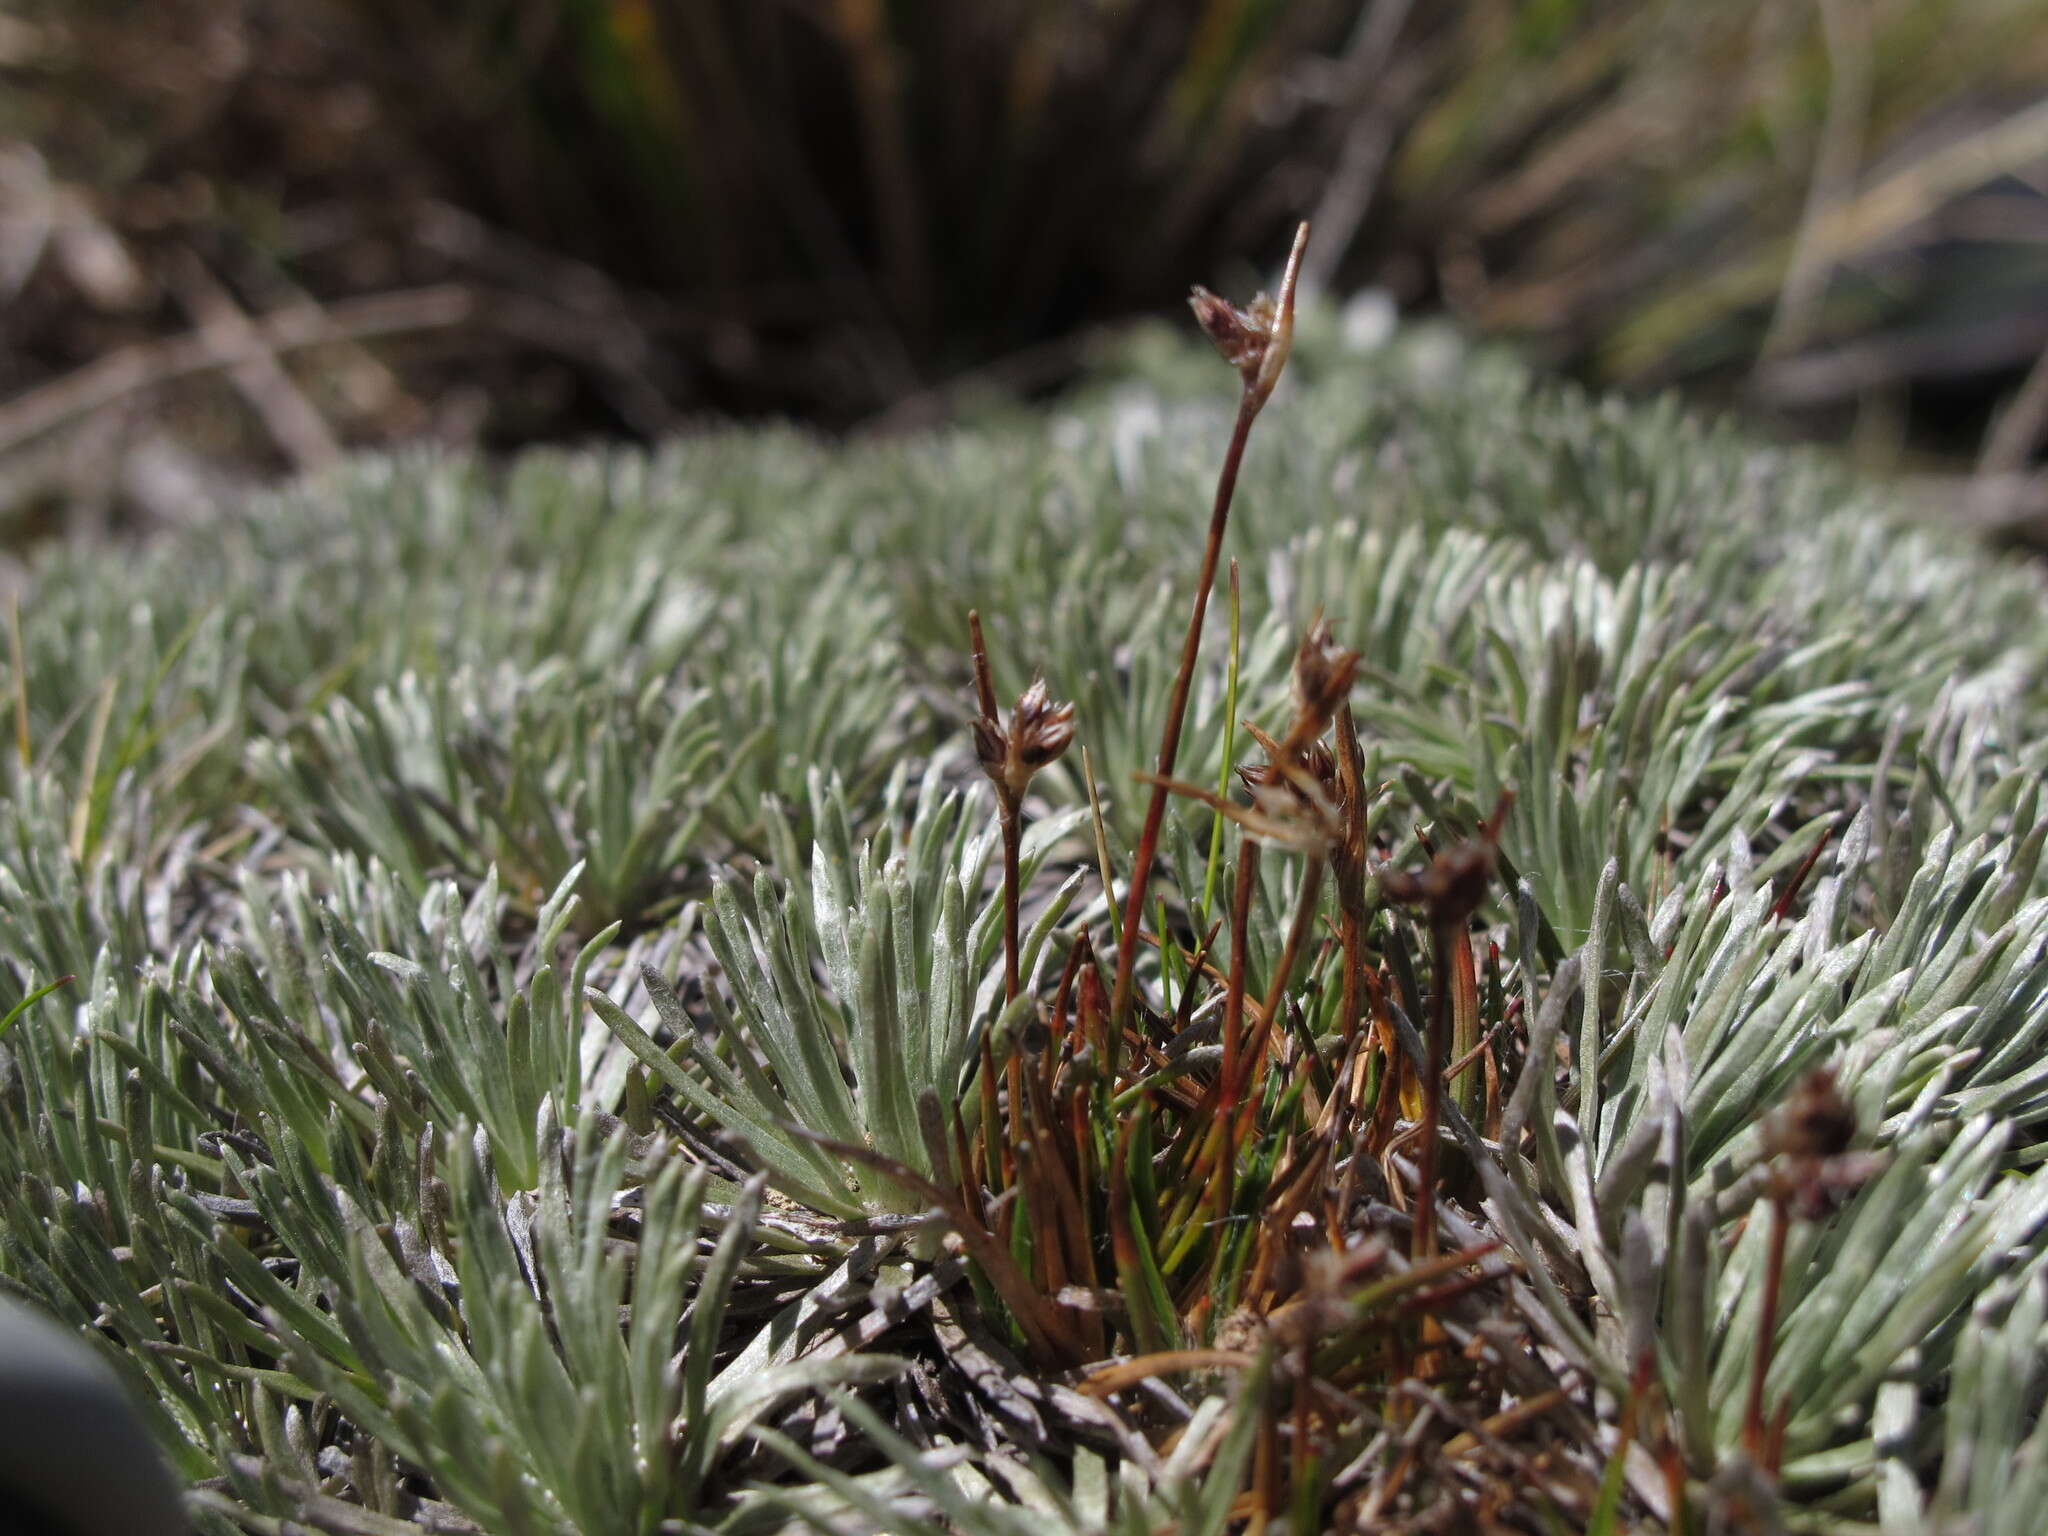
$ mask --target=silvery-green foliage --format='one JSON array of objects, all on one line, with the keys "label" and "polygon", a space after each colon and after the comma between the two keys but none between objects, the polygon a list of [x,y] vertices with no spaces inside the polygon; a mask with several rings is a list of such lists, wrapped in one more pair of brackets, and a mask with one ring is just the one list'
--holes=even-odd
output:
[{"label": "silvery-green foliage", "polygon": [[[1003,1005],[993,806],[947,742],[966,716],[965,610],[981,611],[1006,699],[1036,671],[1076,707],[1119,870],[1137,830],[1223,427],[1212,363],[1149,336],[1059,408],[920,438],[827,444],[792,431],[711,430],[653,454],[543,452],[504,466],[422,453],[358,460],[130,549],[51,548],[35,558],[0,690],[11,734],[0,782],[0,1277],[91,1337],[140,1398],[210,1534],[336,1506],[385,1521],[463,1512],[491,1530],[652,1530],[664,1520],[1002,1532],[1215,1529],[1240,1481],[1250,1418],[1216,1394],[1168,1457],[1082,1445],[1063,1461],[913,1440],[867,1394],[844,1404],[872,1459],[851,1473],[814,1456],[775,1404],[891,1364],[807,1356],[806,1305],[845,1304],[846,1234],[754,1207],[749,1170],[820,1215],[886,1227],[926,1203],[872,1156],[944,1183],[981,1036],[1023,1026]],[[1771,1230],[1761,1121],[1812,1065],[1837,1072],[1875,1171],[1831,1214],[1791,1225],[1768,1391],[1785,1406],[1788,1502],[1866,1528],[2017,1534],[2048,1497],[2041,1421],[2048,1102],[2047,613],[2041,572],[1916,523],[1818,457],[1765,450],[1668,402],[1624,408],[1420,333],[1361,361],[1310,337],[1248,455],[1229,543],[1241,590],[1237,718],[1275,724],[1299,627],[1318,611],[1364,656],[1356,694],[1378,857],[1412,866],[1427,835],[1477,824],[1511,785],[1486,982],[1520,1003],[1506,1150],[1467,1143],[1487,1177],[1484,1219],[1521,1257],[1518,1299],[1609,1426],[1646,1351],[1695,1478],[1738,1464]],[[1044,981],[1084,920],[1106,937],[1078,749],[1034,784],[1024,970]],[[1228,709],[1228,588],[1218,586],[1176,774],[1211,787],[1246,744]],[[1176,805],[1155,891],[1212,919],[1210,813]],[[1270,968],[1293,904],[1299,864],[1268,857],[1250,923],[1252,972]],[[1307,956],[1294,987],[1312,1033],[1335,1026],[1332,968]]]},{"label": "silvery-green foliage", "polygon": [[[705,1005],[722,1053],[700,1038],[702,1030],[661,975],[646,977],[658,1018],[697,1070],[695,1075],[655,1049],[651,1035],[600,993],[590,999],[613,1029],[693,1106],[747,1143],[785,1192],[833,1216],[918,1212],[927,1203],[885,1171],[851,1166],[803,1133],[870,1149],[941,1185],[952,1183],[947,1114],[966,1106],[966,1087],[983,1030],[997,1027],[1001,907],[992,890],[997,829],[987,788],[946,790],[947,763],[934,759],[914,797],[901,774],[890,787],[877,835],[855,846],[844,786],[813,775],[810,798],[817,839],[807,862],[787,861],[792,875],[780,884],[764,867],[749,885],[721,882],[711,899],[705,934],[732,996],[705,988]],[[1076,875],[1053,896],[1024,941],[1020,968],[1029,975],[1081,882]],[[1025,841],[1023,871],[1027,880],[1076,820],[1070,815],[1038,823]],[[783,850],[794,849],[792,825],[778,814],[770,837]]]}]

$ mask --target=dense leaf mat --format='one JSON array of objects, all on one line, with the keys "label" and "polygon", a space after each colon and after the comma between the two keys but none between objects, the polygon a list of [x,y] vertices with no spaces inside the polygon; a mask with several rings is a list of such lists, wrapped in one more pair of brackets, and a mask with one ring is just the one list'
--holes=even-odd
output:
[{"label": "dense leaf mat", "polygon": [[[1108,1382],[1046,1352],[984,1253],[923,1216],[980,1130],[979,1046],[1055,1070],[1041,1026],[1079,934],[1112,948],[1099,876],[1134,840],[1228,413],[1215,361],[1154,337],[1068,406],[913,440],[829,448],[793,431],[705,433],[658,453],[361,461],[145,546],[54,550],[28,576],[4,694],[16,698],[0,870],[0,1277],[91,1337],[132,1383],[207,1532],[748,1529],[1237,1530],[1282,1486],[1271,1528],[1869,1528],[2021,1533],[2047,1505],[2048,1003],[2043,579],[1898,513],[1831,467],[1684,417],[1582,397],[1427,333],[1358,355],[1310,336],[1252,444],[1227,552],[1241,562],[1235,677],[1227,600],[1214,608],[1178,776],[1210,786],[1251,744],[1230,713],[1282,730],[1295,642],[1317,612],[1361,658],[1351,700],[1375,796],[1374,867],[1414,868],[1515,790],[1469,954],[1487,1039],[1446,1158],[1445,1218],[1470,1238],[1427,1293],[1404,1270],[1412,1149],[1333,1145],[1303,1242],[1366,1244],[1325,1288],[1335,1349],[1304,1376],[1279,1316],[1218,1316],[1232,1240],[1177,1230],[1142,1152],[1110,1158],[1214,1070],[1215,987],[1187,959],[1222,914],[1242,834],[1177,799],[1140,983],[1161,1047],[1188,1002],[1156,1087],[1115,1099],[1080,1211],[1103,1272],[1047,1302],[1097,1361],[1178,1346],[1209,1351]],[[1002,1008],[997,837],[966,734],[970,605],[1007,687],[1040,671],[1074,716],[1103,805],[1099,849],[1078,749],[1033,783],[1023,878],[1027,1008]],[[1230,1213],[1292,1166],[1345,1034],[1328,948],[1311,927]],[[1855,1117],[1842,1187],[1788,1203],[1774,1109],[1825,1064]],[[1246,969],[1270,975],[1299,889],[1300,858],[1272,844],[1251,887]],[[1373,933],[1404,1026],[1437,986],[1411,919],[1378,908]],[[1026,1278],[1047,1281],[1024,1200],[986,1219]],[[1777,1293],[1761,1422],[1750,1389],[1769,1288]]]}]

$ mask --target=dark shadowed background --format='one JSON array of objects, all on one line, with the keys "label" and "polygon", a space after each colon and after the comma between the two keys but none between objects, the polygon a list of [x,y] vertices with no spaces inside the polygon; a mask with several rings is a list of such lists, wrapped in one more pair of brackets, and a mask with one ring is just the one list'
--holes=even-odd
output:
[{"label": "dark shadowed background", "polygon": [[662,435],[705,413],[789,415],[830,429],[893,430],[945,420],[971,399],[1057,390],[1128,316],[1173,309],[1190,280],[1247,291],[1277,262],[1295,218],[1315,220],[1309,286],[1331,298],[1379,288],[1405,313],[1444,313],[1581,379],[1639,390],[1677,385],[1790,433],[1838,438],[1873,468],[1911,472],[1953,514],[2030,533],[2048,506],[2038,462],[2048,404],[2048,3],[2037,0],[895,0],[13,0],[0,34],[0,520],[12,548],[62,529],[147,525],[245,479],[419,438],[503,448],[541,439]]}]

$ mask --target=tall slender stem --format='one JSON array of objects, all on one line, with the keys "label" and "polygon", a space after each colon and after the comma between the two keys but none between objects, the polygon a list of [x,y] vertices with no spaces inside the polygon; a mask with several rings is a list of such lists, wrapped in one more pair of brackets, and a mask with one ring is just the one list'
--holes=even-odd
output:
[{"label": "tall slender stem", "polygon": [[1111,1007],[1109,1076],[1114,1082],[1121,1036],[1131,1014],[1138,938],[1158,842],[1183,729],[1186,706],[1199,653],[1207,607],[1215,579],[1243,453],[1260,404],[1248,389],[1241,401],[1218,482],[1201,570],[1170,702],[1149,802],[1129,881]]},{"label": "tall slender stem", "polygon": [[[1005,1001],[1014,1001],[1019,992],[1019,867],[1021,851],[1021,808],[1010,789],[998,779],[996,787],[1002,841],[1004,926]],[[993,722],[999,719],[993,680],[978,611],[969,611],[971,654],[979,704],[984,719]]]},{"label": "tall slender stem", "polygon": [[1005,1002],[1014,1002],[1020,991],[1019,971],[1021,818],[1015,807],[1004,801],[999,808],[1003,862]]},{"label": "tall slender stem", "polygon": [[1452,967],[1451,946],[1465,940],[1460,930],[1440,920],[1433,923],[1433,992],[1424,1066],[1421,1144],[1418,1156],[1417,1173],[1418,1190],[1412,1250],[1417,1259],[1432,1257],[1436,1251],[1435,1206],[1444,1061],[1448,1050],[1451,1003]]}]

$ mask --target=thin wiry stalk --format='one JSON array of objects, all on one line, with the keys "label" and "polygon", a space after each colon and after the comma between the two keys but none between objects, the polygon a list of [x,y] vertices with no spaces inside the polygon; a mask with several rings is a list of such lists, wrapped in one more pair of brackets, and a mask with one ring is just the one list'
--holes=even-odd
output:
[{"label": "thin wiry stalk", "polygon": [[[1164,729],[1156,772],[1161,780],[1171,778],[1177,759],[1186,707],[1200,647],[1206,609],[1227,524],[1242,455],[1258,410],[1248,392],[1241,400],[1219,478],[1201,570]],[[1137,941],[1169,793],[1165,784],[1155,780],[1130,871],[1111,1007],[1114,1035],[1131,1016]]]}]

